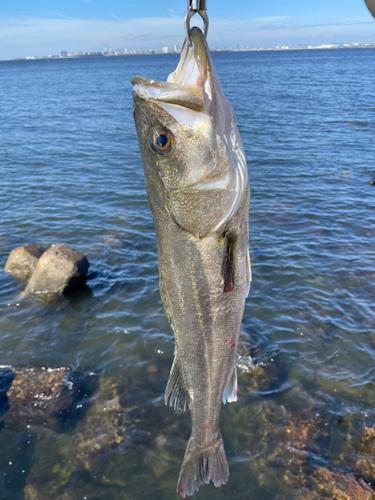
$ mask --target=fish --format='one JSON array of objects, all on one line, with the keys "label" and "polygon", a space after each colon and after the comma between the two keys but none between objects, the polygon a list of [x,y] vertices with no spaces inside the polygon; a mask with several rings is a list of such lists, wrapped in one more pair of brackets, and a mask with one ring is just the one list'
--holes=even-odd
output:
[{"label": "fish", "polygon": [[366,5],[373,17],[375,18],[375,0],[365,0]]},{"label": "fish", "polygon": [[198,27],[191,29],[191,44],[185,40],[178,66],[165,83],[136,76],[133,80],[133,110],[145,177],[146,188],[155,228],[159,265],[159,285],[162,304],[175,337],[174,359],[165,393],[165,403],[177,410],[190,410],[192,427],[177,485],[177,491],[183,498],[193,495],[203,483],[213,482],[216,487],[224,485],[229,479],[229,470],[219,425],[221,405],[237,400],[236,354],[240,328],[251,281],[251,269],[249,253],[249,216],[250,188],[246,158],[232,106],[224,94],[214,67],[205,37]]}]

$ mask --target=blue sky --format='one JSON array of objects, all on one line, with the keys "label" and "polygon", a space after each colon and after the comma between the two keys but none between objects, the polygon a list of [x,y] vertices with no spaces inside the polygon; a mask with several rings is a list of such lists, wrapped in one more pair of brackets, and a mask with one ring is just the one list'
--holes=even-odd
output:
[{"label": "blue sky", "polygon": [[[103,0],[0,0],[0,59],[38,55],[56,54],[61,50],[76,51],[93,51],[111,48],[149,50],[183,43],[183,19],[186,9],[186,0]],[[231,2],[220,0],[208,0],[208,11],[211,23],[209,37],[211,47],[253,46],[271,46],[285,44],[308,44],[315,45],[331,43],[375,42],[375,22],[367,11],[363,0],[282,0],[236,0]]]}]

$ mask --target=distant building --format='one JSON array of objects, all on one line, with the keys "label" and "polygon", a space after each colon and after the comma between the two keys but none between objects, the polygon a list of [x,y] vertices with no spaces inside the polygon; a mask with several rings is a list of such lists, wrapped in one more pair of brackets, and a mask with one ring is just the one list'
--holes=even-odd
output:
[{"label": "distant building", "polygon": [[59,57],[67,57],[67,51],[60,51],[59,53]]},{"label": "distant building", "polygon": [[129,54],[129,52],[127,48],[124,49],[124,54],[127,55]]},{"label": "distant building", "polygon": [[168,47],[163,47],[162,50],[163,53],[168,53]]},{"label": "distant building", "polygon": [[179,53],[180,51],[180,49],[179,45],[175,44],[177,45],[174,45],[174,52]]}]

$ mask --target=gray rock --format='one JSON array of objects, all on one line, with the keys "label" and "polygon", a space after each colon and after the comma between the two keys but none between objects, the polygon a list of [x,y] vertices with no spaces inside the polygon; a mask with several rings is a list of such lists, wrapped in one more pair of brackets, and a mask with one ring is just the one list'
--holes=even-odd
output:
[{"label": "gray rock", "polygon": [[21,246],[14,249],[10,253],[5,266],[5,271],[12,274],[18,274],[26,276],[30,276],[37,265],[39,259],[44,252],[45,252],[45,248],[39,245],[28,245],[24,246]]},{"label": "gray rock", "polygon": [[28,284],[26,290],[27,293],[61,293],[72,290],[81,286],[84,284],[89,265],[87,258],[81,253],[64,244],[51,246],[40,258]]}]

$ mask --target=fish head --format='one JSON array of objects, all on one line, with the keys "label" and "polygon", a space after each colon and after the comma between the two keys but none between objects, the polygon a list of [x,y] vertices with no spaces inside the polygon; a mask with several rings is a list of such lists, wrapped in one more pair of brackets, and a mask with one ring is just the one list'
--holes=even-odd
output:
[{"label": "fish head", "polygon": [[185,42],[177,69],[168,78],[167,83],[136,77],[132,80],[134,117],[142,156],[148,193],[150,201],[164,206],[178,225],[199,238],[220,230],[234,215],[242,202],[248,184],[247,165],[232,106],[224,95],[213,65],[205,37],[199,28],[193,28],[191,32],[192,46]]}]

